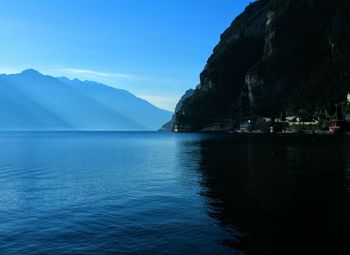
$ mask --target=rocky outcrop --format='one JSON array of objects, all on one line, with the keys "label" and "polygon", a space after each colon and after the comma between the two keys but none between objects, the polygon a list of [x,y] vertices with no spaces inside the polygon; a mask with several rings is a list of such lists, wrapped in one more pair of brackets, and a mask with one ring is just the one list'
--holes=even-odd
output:
[{"label": "rocky outcrop", "polygon": [[350,14],[350,3],[345,0],[260,0],[249,5],[243,13],[234,20],[232,24],[222,35],[219,43],[215,48],[204,69],[200,76],[201,83],[189,98],[185,102],[176,115],[175,124],[179,130],[193,131],[206,130],[212,127],[229,127],[234,128],[241,121],[248,118],[261,117],[277,117],[282,113],[294,115],[301,111],[306,111],[312,115],[327,111],[331,103],[342,99],[350,89]]},{"label": "rocky outcrop", "polygon": [[192,96],[194,91],[193,89],[189,89],[191,90],[187,90],[183,96],[181,98],[177,104],[175,110],[174,115],[173,115],[171,120],[165,124],[160,128],[160,131],[170,131],[174,129],[175,125],[176,115],[181,109],[186,99]]}]

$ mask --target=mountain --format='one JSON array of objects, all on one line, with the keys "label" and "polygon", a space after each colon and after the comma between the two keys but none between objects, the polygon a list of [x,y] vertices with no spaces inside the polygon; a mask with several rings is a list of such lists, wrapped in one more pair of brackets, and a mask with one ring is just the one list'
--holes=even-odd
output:
[{"label": "mountain", "polygon": [[101,84],[89,81],[71,80],[64,78],[58,78],[44,75],[33,69],[29,69],[17,74],[8,75],[4,74],[0,75],[0,130],[111,130],[157,130],[165,121],[171,117],[171,112],[160,109],[124,90],[117,89]]},{"label": "mountain", "polygon": [[176,115],[175,124],[180,131],[198,131],[212,128],[221,129],[232,129],[247,119],[263,117],[278,117],[282,115],[300,115],[305,113],[316,118],[323,115],[331,115],[331,109],[335,102],[343,101],[350,87],[350,2],[345,0],[259,0],[250,4],[243,13],[236,18],[228,29],[221,35],[220,42],[215,48],[200,76],[200,86],[196,89],[191,97],[187,98]]},{"label": "mountain", "polygon": [[71,80],[61,76],[59,79],[62,83],[68,84],[81,93],[91,98],[100,104],[116,112],[118,112],[136,121],[148,130],[156,130],[160,128],[165,120],[169,119],[171,112],[160,109],[143,99],[138,98],[126,90],[118,89],[99,83],[92,81],[81,81],[77,79]]},{"label": "mountain", "polygon": [[193,89],[190,89],[185,92],[185,93],[180,99],[176,106],[175,111],[173,115],[171,120],[165,124],[164,124],[160,130],[161,131],[170,131],[174,129],[174,127],[176,119],[176,115],[181,109],[186,99],[192,96],[194,91]]}]

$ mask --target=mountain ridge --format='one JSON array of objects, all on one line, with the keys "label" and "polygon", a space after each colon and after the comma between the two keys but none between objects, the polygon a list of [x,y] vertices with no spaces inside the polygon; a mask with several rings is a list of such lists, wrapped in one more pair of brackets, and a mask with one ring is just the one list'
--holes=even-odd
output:
[{"label": "mountain ridge", "polygon": [[[160,109],[144,100],[137,97],[125,90],[118,89],[102,84],[96,82],[64,79],[42,74],[34,69],[28,69],[18,74],[0,74],[0,81],[1,101],[0,106],[0,130],[96,130],[107,131],[128,130],[132,131],[157,130],[171,116],[170,112]],[[154,116],[148,119],[143,116]]]},{"label": "mountain ridge", "polygon": [[214,128],[218,130],[236,129],[242,121],[265,117],[276,118],[282,115],[301,115],[306,112],[307,117],[318,119],[325,114],[330,119],[332,114],[329,109],[335,102],[344,101],[347,93],[350,89],[350,51],[348,46],[350,42],[350,2],[342,0],[259,0],[250,4],[241,15],[234,20],[231,25],[221,36],[219,44],[215,47],[203,71],[200,75],[200,84],[195,90],[192,96],[185,101],[181,109],[176,115],[175,125],[179,131],[199,131]]}]

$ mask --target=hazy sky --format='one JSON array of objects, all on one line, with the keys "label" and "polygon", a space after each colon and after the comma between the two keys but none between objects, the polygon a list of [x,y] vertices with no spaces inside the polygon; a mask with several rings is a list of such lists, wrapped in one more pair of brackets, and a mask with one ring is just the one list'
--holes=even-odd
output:
[{"label": "hazy sky", "polygon": [[213,47],[218,43],[220,35],[249,2],[249,0],[85,0],[0,0],[0,73],[13,73],[30,68],[34,68],[45,74],[75,78],[94,80],[116,87],[126,89],[135,94],[146,99],[160,107],[171,110],[185,90],[195,87],[199,82],[199,75],[212,51]]}]

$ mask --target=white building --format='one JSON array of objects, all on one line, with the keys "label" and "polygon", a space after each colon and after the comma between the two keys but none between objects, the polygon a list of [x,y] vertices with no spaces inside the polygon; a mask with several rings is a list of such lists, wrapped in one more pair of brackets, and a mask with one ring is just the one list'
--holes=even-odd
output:
[{"label": "white building", "polygon": [[347,96],[347,102],[350,103],[350,93],[348,93]]}]

